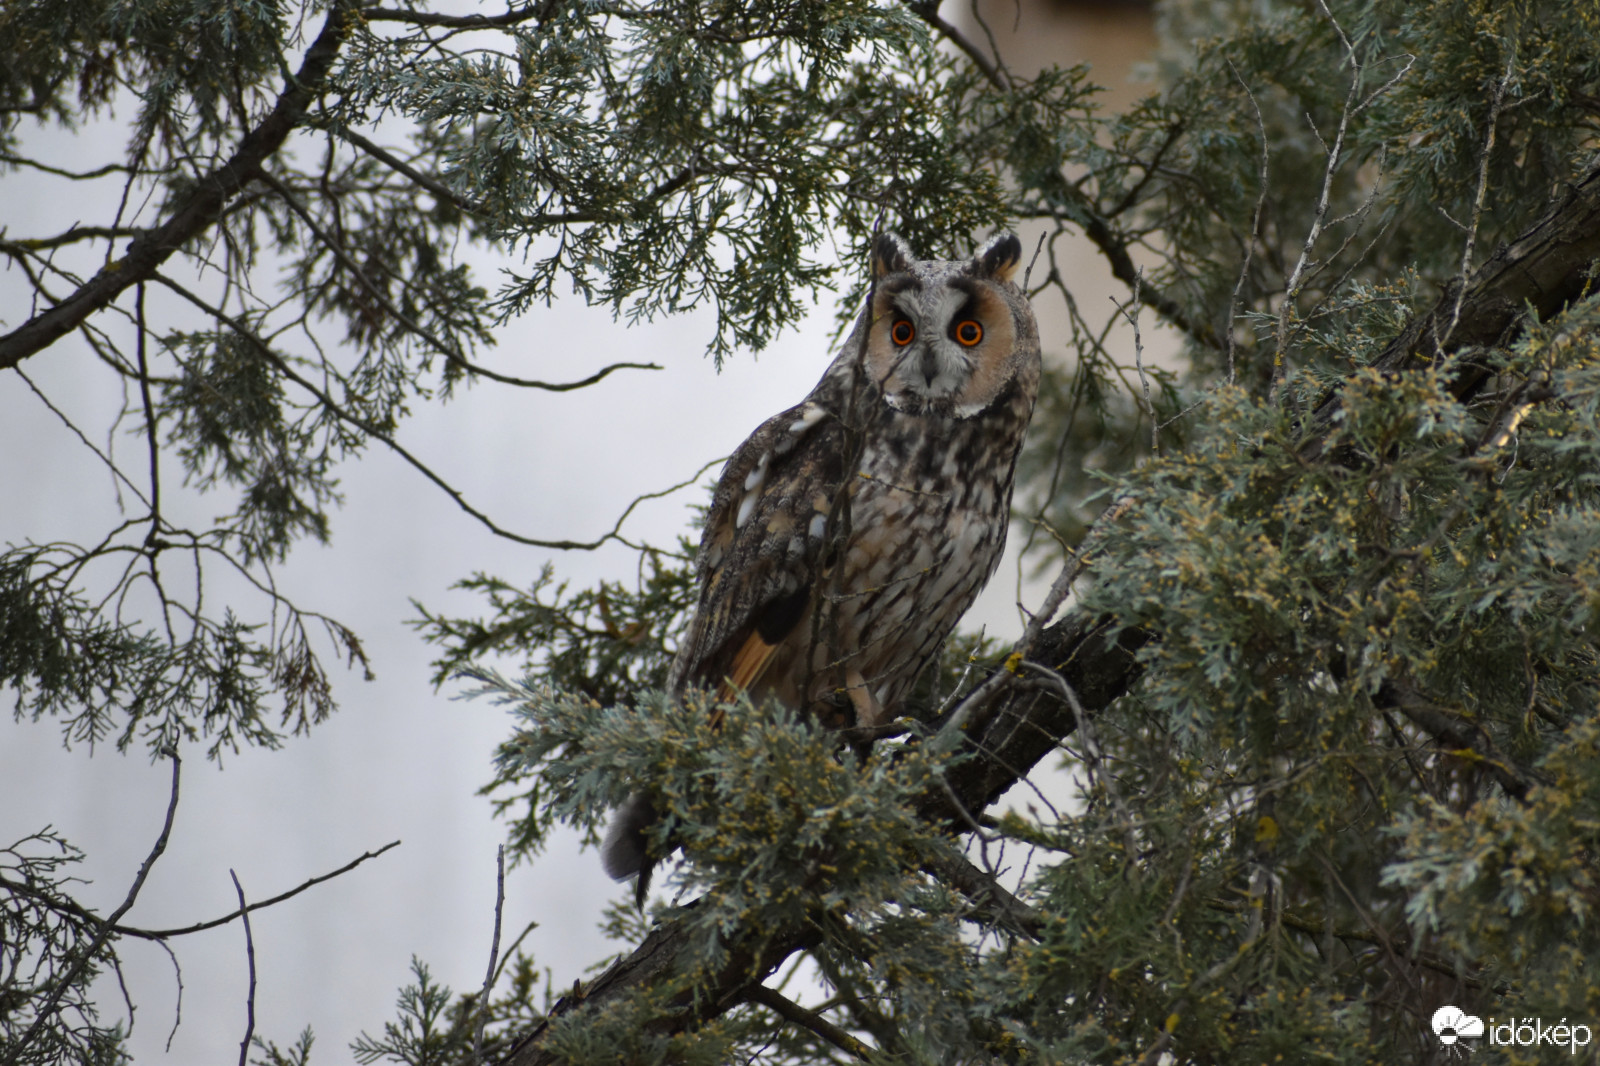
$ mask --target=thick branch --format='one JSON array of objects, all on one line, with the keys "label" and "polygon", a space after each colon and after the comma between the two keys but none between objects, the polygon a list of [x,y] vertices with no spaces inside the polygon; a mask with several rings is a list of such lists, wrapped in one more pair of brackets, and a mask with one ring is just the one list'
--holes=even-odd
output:
[{"label": "thick branch", "polygon": [[132,242],[126,255],[109,263],[59,304],[34,316],[0,339],[0,369],[10,368],[79,327],[88,318],[111,304],[126,288],[149,279],[174,252],[215,224],[231,199],[240,193],[257,175],[264,161],[281,149],[290,134],[303,120],[307,106],[320,91],[356,21],[350,0],[342,0],[330,8],[324,28],[308,50],[301,65],[263,121],[244,136],[233,155],[200,180],[163,224],[143,233]]},{"label": "thick branch", "polygon": [[1394,707],[1444,747],[1484,768],[1507,795],[1524,802],[1536,779],[1532,773],[1520,767],[1497,750],[1487,732],[1480,726],[1461,715],[1433,703],[1417,692],[1386,680],[1379,688],[1373,700],[1379,707]]}]

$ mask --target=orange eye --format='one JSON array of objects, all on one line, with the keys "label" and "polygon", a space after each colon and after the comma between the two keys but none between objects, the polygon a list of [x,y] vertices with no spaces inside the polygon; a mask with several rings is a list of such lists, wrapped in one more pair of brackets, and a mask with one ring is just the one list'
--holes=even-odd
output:
[{"label": "orange eye", "polygon": [[911,343],[915,337],[915,328],[910,321],[902,319],[895,322],[891,327],[890,334],[892,341],[899,346],[905,346]]},{"label": "orange eye", "polygon": [[955,327],[954,334],[956,340],[961,344],[968,347],[974,346],[982,340],[983,332],[981,325],[973,320],[966,320],[961,322]]}]

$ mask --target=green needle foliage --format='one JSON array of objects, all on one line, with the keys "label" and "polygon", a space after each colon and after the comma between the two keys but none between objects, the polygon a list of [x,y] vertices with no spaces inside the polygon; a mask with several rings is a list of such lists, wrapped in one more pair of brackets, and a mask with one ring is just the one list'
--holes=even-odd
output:
[{"label": "green needle foliage", "polygon": [[[114,426],[73,427],[113,472],[122,516],[76,540],[9,544],[0,550],[0,679],[19,719],[52,719],[69,742],[149,751],[274,747],[335,710],[332,660],[365,668],[359,635],[275,591],[270,569],[302,540],[335,535],[340,467],[384,448],[500,535],[553,551],[618,541],[638,552],[638,568],[585,589],[561,578],[473,573],[481,617],[450,617],[418,604],[416,628],[438,651],[436,682],[468,685],[513,706],[519,723],[488,786],[524,863],[561,823],[594,836],[610,809],[640,786],[657,799],[659,845],[682,848],[649,916],[616,906],[606,921],[621,954],[589,983],[547,974],[513,946],[493,982],[456,996],[417,962],[394,1019],[353,1046],[359,1062],[1121,1063],[1445,1062],[1431,1014],[1446,1003],[1486,1019],[1600,1024],[1600,6],[1566,0],[1176,0],[1157,5],[1161,42],[1144,99],[1105,109],[1084,67],[1013,71],[935,3],[543,0],[484,12],[350,1],[0,0],[0,178],[99,190],[111,206],[59,233],[0,230],[8,268],[0,372],[13,389],[34,388],[28,369],[72,343],[123,388]],[[1009,225],[1043,239],[1028,281],[1052,336],[1041,400],[1020,468],[1017,535],[1043,578],[1082,567],[1062,622],[1008,657],[1016,633],[954,638],[892,738],[836,737],[777,708],[672,702],[661,693],[694,594],[689,516],[673,546],[633,544],[618,531],[587,544],[507,533],[398,443],[412,410],[475,386],[565,390],[591,384],[549,367],[515,375],[479,363],[501,323],[571,293],[632,321],[708,306],[715,312],[705,351],[719,362],[758,350],[817,306],[858,307],[866,243],[893,227],[929,256]],[[74,900],[76,851],[48,829],[0,852],[0,1062],[117,1062],[124,1037],[91,981],[117,965],[118,928]],[[1085,236],[1126,297],[1111,309],[1083,306],[1067,287]],[[99,166],[73,169],[40,136],[53,126],[116,145]],[[995,781],[970,783],[1025,733],[1046,739]],[[509,265],[498,283],[471,273],[460,248],[494,248]],[[305,1066],[312,1034],[255,1059]],[[211,525],[185,523],[172,500],[215,500]],[[90,442],[131,430],[135,460]],[[1541,1062],[1547,1047],[1494,1048],[1508,1062]],[[1095,624],[1119,656],[1068,635]]]}]

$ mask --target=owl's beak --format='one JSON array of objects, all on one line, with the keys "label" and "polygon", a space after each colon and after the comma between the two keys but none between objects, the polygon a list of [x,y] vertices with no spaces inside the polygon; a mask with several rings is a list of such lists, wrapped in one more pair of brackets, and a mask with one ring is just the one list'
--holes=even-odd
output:
[{"label": "owl's beak", "polygon": [[920,364],[927,386],[931,388],[935,379],[939,375],[940,368],[938,356],[930,345],[922,350]]}]

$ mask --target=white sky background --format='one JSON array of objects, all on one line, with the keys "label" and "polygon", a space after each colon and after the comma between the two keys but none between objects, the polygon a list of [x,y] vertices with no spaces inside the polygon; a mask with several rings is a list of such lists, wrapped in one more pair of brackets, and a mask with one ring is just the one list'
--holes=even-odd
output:
[{"label": "white sky background", "polygon": [[[255,1032],[285,1045],[308,1023],[318,1035],[312,1062],[343,1062],[358,1031],[380,1032],[415,953],[457,992],[477,989],[484,977],[493,920],[495,850],[506,830],[475,791],[490,778],[493,749],[511,728],[507,711],[487,701],[458,702],[429,686],[430,648],[405,624],[413,597],[442,614],[482,614],[482,599],[448,587],[475,570],[527,584],[548,560],[575,586],[632,575],[636,557],[625,549],[552,554],[495,537],[397,457],[380,447],[338,471],[346,504],[334,514],[331,546],[301,543],[276,575],[289,599],[343,621],[364,639],[377,679],[335,668],[336,717],[276,752],[245,751],[216,768],[196,745],[185,753],[181,799],[171,841],[123,924],[163,929],[221,916],[236,906],[230,867],[252,900],[276,894],[398,838],[403,846],[252,918],[258,983]],[[445,405],[417,402],[398,439],[504,527],[539,539],[591,539],[610,527],[630,499],[684,480],[709,459],[729,453],[765,417],[800,400],[830,360],[831,302],[757,358],[734,357],[719,376],[703,353],[714,325],[710,314],[688,315],[628,329],[572,298],[509,323],[479,361],[501,371],[551,381],[577,380],[615,361],[661,362],[665,371],[619,371],[594,387],[562,395],[483,383]],[[142,751],[63,749],[58,722],[0,724],[0,844],[50,825],[87,852],[81,901],[105,914],[121,901],[161,828],[170,786],[170,763],[152,764]],[[97,539],[119,519],[107,471],[12,372],[0,376],[0,542]],[[235,1062],[245,1025],[247,970],[241,924],[171,941],[183,969],[182,1024],[165,1053],[177,992],[171,963],[157,945],[125,938],[119,944],[137,1014],[130,1047],[138,1061]],[[565,987],[613,949],[595,930],[605,901],[625,894],[568,832],[534,863],[507,873],[504,940],[537,921],[524,947]],[[119,191],[115,181],[71,187],[21,171],[0,178],[0,223],[12,238],[58,233],[74,222],[104,223]],[[100,445],[121,394],[106,370],[74,336],[23,362],[24,371]],[[694,489],[640,507],[625,529],[632,538],[670,545],[705,492]],[[1020,631],[1016,613],[1014,549],[967,621],[1008,639]],[[121,129],[102,137],[50,135],[52,163],[74,169],[101,165],[121,150]],[[162,465],[164,511],[182,506],[199,525],[234,506],[230,492],[179,505],[180,464],[170,455]],[[28,314],[26,278],[0,270],[0,331],[15,328]],[[145,469],[144,440],[124,431],[115,442],[123,468],[139,482]],[[470,249],[480,283],[492,285],[501,260]],[[1061,353],[1064,331],[1043,320],[1045,353]],[[159,331],[168,302],[149,289],[150,321]],[[107,1018],[125,1010],[111,988]],[[1099,260],[1085,258],[1086,274],[1104,276]]]}]

